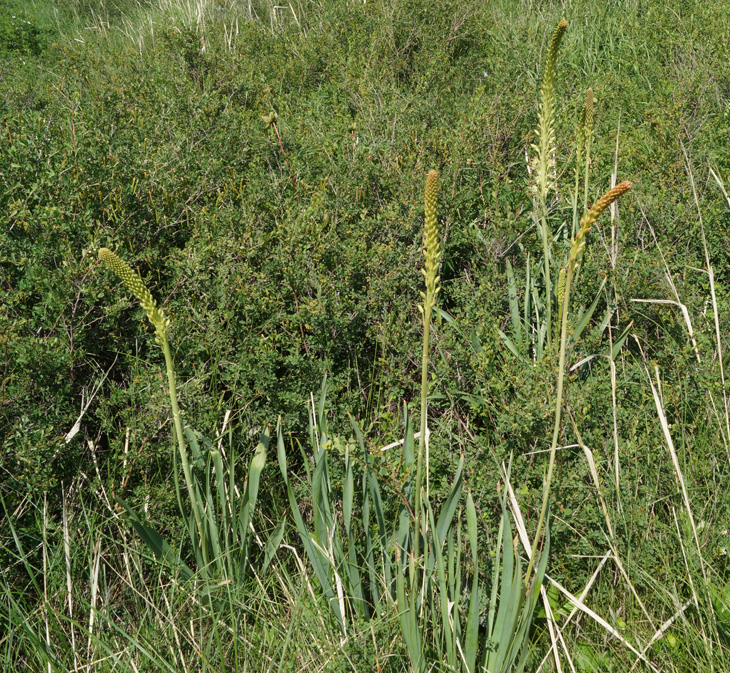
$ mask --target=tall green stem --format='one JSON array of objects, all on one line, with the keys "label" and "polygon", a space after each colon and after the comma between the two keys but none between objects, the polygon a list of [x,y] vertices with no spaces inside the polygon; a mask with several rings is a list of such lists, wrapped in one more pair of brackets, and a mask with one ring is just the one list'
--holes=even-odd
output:
[{"label": "tall green stem", "polygon": [[207,572],[208,562],[207,548],[200,509],[193,481],[184,439],[181,416],[179,409],[176,391],[176,381],[172,356],[166,334],[159,339],[165,359],[170,399],[174,428],[184,476],[190,499],[197,530],[204,566],[204,572]]},{"label": "tall green stem", "polygon": [[[438,172],[433,170],[428,173],[425,189],[425,236],[424,253],[425,263],[422,272],[425,278],[426,291],[420,293],[424,304],[418,307],[423,316],[424,328],[422,355],[421,390],[421,415],[415,487],[415,529],[412,558],[420,557],[420,542],[422,519],[422,489],[424,454],[428,436],[428,411],[427,404],[428,382],[428,366],[431,317],[437,294],[440,290],[439,283],[440,279],[437,275],[440,252],[436,213],[439,179]],[[412,562],[411,581],[415,586],[415,570]]]},{"label": "tall green stem", "polygon": [[558,437],[560,429],[564,383],[565,358],[567,335],[567,323],[570,291],[574,272],[574,264],[569,264],[566,276],[565,295],[562,304],[560,344],[554,425],[547,473],[543,488],[543,500],[530,558],[525,578],[526,591],[528,589],[536,556],[537,548],[543,530],[549,499],[551,484],[553,476]]},{"label": "tall green stem", "polygon": [[570,293],[574,277],[577,271],[586,243],[586,236],[601,213],[620,196],[631,188],[631,182],[624,181],[604,194],[592,207],[581,220],[579,231],[573,240],[566,274],[565,293],[562,305],[561,328],[557,387],[556,396],[554,425],[547,472],[543,489],[543,499],[529,562],[525,577],[525,588],[528,589],[537,553],[537,549],[545,524],[554,469],[557,446],[560,430],[564,386],[565,360]]}]

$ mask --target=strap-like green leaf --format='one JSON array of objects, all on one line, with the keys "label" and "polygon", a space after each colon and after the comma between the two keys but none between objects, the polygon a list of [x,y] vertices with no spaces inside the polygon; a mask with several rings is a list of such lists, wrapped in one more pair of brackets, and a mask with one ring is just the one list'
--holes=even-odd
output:
[{"label": "strap-like green leaf", "polygon": [[475,673],[478,643],[480,598],[478,580],[477,519],[475,507],[471,492],[470,490],[467,496],[466,518],[469,543],[472,555],[473,572],[471,592],[466,623],[466,632],[463,650],[465,665],[467,673]]},{"label": "strap-like green leaf", "polygon": [[519,352],[517,348],[509,337],[500,329],[497,329],[498,333],[504,343],[511,352],[517,357],[519,357]]},{"label": "strap-like green leaf", "polygon": [[[455,669],[456,663],[455,650],[453,640],[451,624],[449,616],[450,608],[450,597],[447,585],[445,567],[443,555],[443,541],[435,540],[432,549],[432,553],[435,557],[439,591],[439,603],[441,619],[441,634],[446,644],[447,662],[452,669]],[[429,501],[426,499],[426,505],[432,531],[435,530],[433,512]]]},{"label": "strap-like green leaf", "polygon": [[506,266],[508,286],[508,295],[511,315],[513,342],[519,352],[522,346],[522,325],[520,320],[519,307],[516,283],[512,267],[509,259],[506,259]]},{"label": "strap-like green leaf", "polygon": [[270,535],[265,545],[265,553],[263,565],[261,566],[260,573],[263,577],[278,550],[284,535],[286,524],[286,519],[282,519],[281,523],[277,527]]},{"label": "strap-like green leaf", "polygon": [[127,520],[144,542],[157,558],[168,564],[174,568],[187,580],[193,578],[193,572],[179,557],[172,548],[156,530],[142,521],[134,510],[122,499],[116,496],[115,500],[119,505],[123,507],[127,514]]},{"label": "strap-like green leaf", "polygon": [[584,329],[592,317],[596,308],[607,279],[604,279],[598,291],[592,304],[582,315],[573,333],[573,341],[577,340]]},{"label": "strap-like green leaf", "polygon": [[464,458],[462,454],[459,462],[450,493],[442,507],[435,530],[440,545],[445,540],[447,532],[451,525],[460,500],[461,490],[463,481],[462,476],[463,476]]},{"label": "strap-like green leaf", "polygon": [[610,355],[612,360],[615,360],[624,344],[629,334],[629,331],[633,324],[632,320],[612,346]]}]

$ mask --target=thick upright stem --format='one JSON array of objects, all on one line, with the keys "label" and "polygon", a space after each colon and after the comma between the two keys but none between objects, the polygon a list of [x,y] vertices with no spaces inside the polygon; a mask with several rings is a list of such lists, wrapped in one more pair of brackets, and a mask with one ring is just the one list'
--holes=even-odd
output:
[{"label": "thick upright stem", "polygon": [[161,335],[158,330],[158,334],[165,359],[171,407],[175,434],[177,439],[179,452],[184,475],[198,534],[205,569],[207,573],[208,558],[203,525],[188,458],[186,445],[184,439],[181,416],[179,409],[176,391],[176,381],[173,362],[168,341],[166,335]]},{"label": "thick upright stem", "polygon": [[526,591],[528,589],[540,539],[544,527],[554,469],[557,446],[559,435],[562,411],[562,402],[564,386],[565,360],[570,289],[572,284],[574,269],[574,264],[570,263],[566,275],[565,293],[562,306],[560,345],[554,425],[547,472],[543,489],[543,499],[531,554],[525,578]]},{"label": "thick upright stem", "polygon": [[547,203],[543,200],[541,206],[541,224],[544,262],[546,317],[547,325],[547,340],[548,352],[551,352],[552,334],[553,329],[552,318],[552,286],[550,270],[550,248],[549,235],[547,220]]},{"label": "thick upright stem", "polygon": [[422,513],[422,496],[423,458],[425,451],[425,445],[428,431],[427,426],[427,418],[428,414],[427,405],[428,366],[430,335],[430,323],[432,311],[431,306],[427,304],[424,308],[424,331],[422,357],[421,390],[420,431],[416,476],[415,509],[415,527],[416,533],[414,543],[414,551],[416,556],[420,556],[420,529]]}]

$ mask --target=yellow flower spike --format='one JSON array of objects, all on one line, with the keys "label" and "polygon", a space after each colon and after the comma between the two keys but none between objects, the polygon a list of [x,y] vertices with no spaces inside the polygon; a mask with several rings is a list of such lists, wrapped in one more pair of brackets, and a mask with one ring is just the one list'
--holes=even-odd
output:
[{"label": "yellow flower spike", "polygon": [[570,259],[570,263],[574,263],[580,255],[584,248],[586,243],[585,238],[600,215],[607,208],[623,194],[633,187],[631,181],[624,181],[608,191],[599,199],[594,204],[581,220],[578,233],[571,246]]},{"label": "yellow flower spike", "polygon": [[631,189],[633,185],[630,181],[623,181],[607,192],[593,205],[584,218],[587,222],[587,226],[591,226],[595,222],[602,212],[627,191]]},{"label": "yellow flower spike", "polygon": [[165,340],[170,322],[162,309],[158,308],[157,303],[139,275],[123,260],[108,248],[101,248],[98,253],[100,258],[115,274],[121,280],[124,285],[139,301],[156,330],[157,334],[161,340]]}]

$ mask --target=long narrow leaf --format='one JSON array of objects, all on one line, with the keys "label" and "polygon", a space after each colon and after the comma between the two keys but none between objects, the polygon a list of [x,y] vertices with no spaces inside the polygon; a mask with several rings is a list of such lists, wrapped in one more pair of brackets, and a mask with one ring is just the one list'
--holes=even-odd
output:
[{"label": "long narrow leaf", "polygon": [[604,279],[599,289],[591,306],[584,312],[575,328],[573,335],[573,340],[577,340],[584,329],[592,317],[594,313],[607,279]]},{"label": "long narrow leaf", "polygon": [[507,347],[516,357],[520,356],[519,350],[512,341],[501,329],[496,329],[503,342]]},{"label": "long narrow leaf", "polygon": [[512,325],[513,342],[519,352],[522,348],[522,325],[520,321],[519,306],[517,294],[517,287],[512,267],[509,259],[506,259],[506,266],[508,286],[508,294],[510,309]]},{"label": "long narrow leaf", "polygon": [[283,538],[286,526],[286,521],[284,518],[274,531],[270,535],[265,545],[265,550],[264,561],[260,569],[260,574],[264,576],[268,568],[280,546]]},{"label": "long narrow leaf", "polygon": [[458,507],[463,481],[463,476],[464,458],[462,454],[459,462],[450,493],[441,510],[435,530],[438,536],[439,544],[444,541],[448,530],[451,527],[454,515]]},{"label": "long narrow leaf", "polygon": [[190,580],[193,576],[193,572],[179,557],[172,548],[156,530],[142,521],[134,510],[123,499],[116,497],[115,500],[126,512],[128,521],[143,541],[157,558],[168,564],[179,572],[185,580]]},{"label": "long narrow leaf", "polygon": [[330,564],[326,557],[321,553],[304,522],[288,478],[286,455],[280,421],[277,427],[277,454],[279,466],[285,483],[291,511],[300,539],[322,588],[325,597],[328,603],[332,608],[336,619],[342,631],[345,630],[344,616],[340,611],[336,595],[332,585],[330,574]]},{"label": "long narrow leaf", "polygon": [[[439,605],[441,620],[441,634],[446,644],[447,663],[454,671],[456,664],[455,652],[450,619],[450,611],[451,597],[448,590],[444,560],[443,555],[443,546],[442,541],[434,540],[434,544],[432,548],[432,553],[435,557],[438,582]],[[433,516],[433,512],[429,501],[425,500],[432,531],[435,527]]]},{"label": "long narrow leaf", "polygon": [[629,334],[629,330],[633,325],[633,321],[631,321],[611,347],[611,351],[610,355],[612,360],[615,360],[624,344]]},{"label": "long narrow leaf", "polygon": [[472,558],[473,571],[472,584],[466,623],[466,633],[464,647],[464,654],[466,673],[475,673],[478,644],[479,620],[479,607],[480,601],[478,580],[477,519],[475,507],[470,491],[467,496],[466,518],[468,535]]}]

